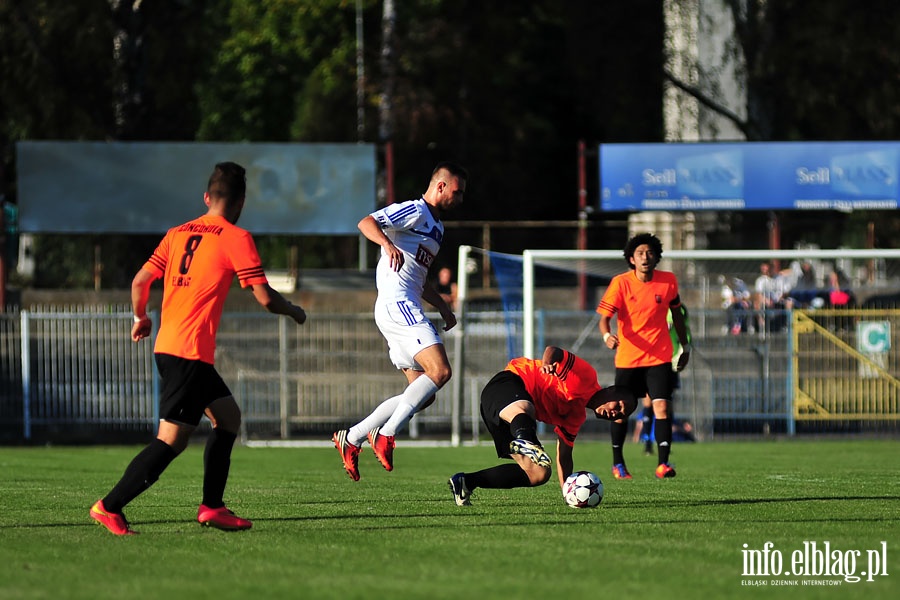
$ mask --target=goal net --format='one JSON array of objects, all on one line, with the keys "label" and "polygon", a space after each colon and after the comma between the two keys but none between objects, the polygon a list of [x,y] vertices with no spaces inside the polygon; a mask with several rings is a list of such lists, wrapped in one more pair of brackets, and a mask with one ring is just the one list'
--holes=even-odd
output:
[{"label": "goal net", "polygon": [[[688,369],[680,375],[681,386],[676,395],[675,417],[691,422],[699,438],[710,438],[719,433],[764,435],[797,432],[798,401],[807,397],[795,357],[797,333],[792,326],[792,317],[801,311],[814,315],[826,338],[831,335],[837,349],[853,359],[862,341],[857,334],[856,322],[869,322],[869,317],[835,318],[833,310],[900,307],[900,251],[852,249],[825,250],[808,248],[792,250],[702,251],[665,251],[659,269],[673,271],[678,278],[682,301],[689,310],[695,348]],[[506,333],[507,356],[539,356],[545,345],[558,345],[573,350],[597,368],[601,384],[610,385],[614,378],[614,355],[600,341],[595,308],[612,277],[629,269],[621,251],[527,250],[521,255],[506,255],[470,247],[460,248],[459,274],[493,270],[491,281],[499,289]],[[763,263],[769,265],[770,274],[784,292],[782,301],[765,309],[755,299],[755,285]],[[460,277],[462,305],[475,290],[466,289],[477,277]],[[455,374],[473,366],[468,353],[459,356]],[[823,355],[814,368],[827,370],[837,358]],[[470,329],[465,332],[466,348],[479,345]],[[838,422],[833,411],[822,417],[831,418],[834,428]]]}]

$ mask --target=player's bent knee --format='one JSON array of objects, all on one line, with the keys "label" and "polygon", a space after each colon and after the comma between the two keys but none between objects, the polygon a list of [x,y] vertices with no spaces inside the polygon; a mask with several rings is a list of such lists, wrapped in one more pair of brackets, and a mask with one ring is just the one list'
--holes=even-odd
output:
[{"label": "player's bent knee", "polygon": [[452,375],[452,371],[449,365],[445,365],[447,366],[442,366],[434,371],[435,372],[429,375],[437,386],[440,388],[444,386],[450,380]]},{"label": "player's bent knee", "polygon": [[535,466],[528,470],[527,474],[532,487],[543,485],[551,478],[551,469],[548,467],[539,467]]},{"label": "player's bent knee", "polygon": [[218,415],[218,417],[210,419],[214,428],[226,432],[237,434],[240,432],[241,424],[241,412],[230,412],[224,415]]}]

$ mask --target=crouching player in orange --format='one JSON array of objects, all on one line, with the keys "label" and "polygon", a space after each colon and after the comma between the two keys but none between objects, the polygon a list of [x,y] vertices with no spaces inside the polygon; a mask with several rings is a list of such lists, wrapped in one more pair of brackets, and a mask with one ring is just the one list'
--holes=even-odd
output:
[{"label": "crouching player in orange", "polygon": [[506,489],[539,486],[551,478],[551,460],[537,437],[536,421],[552,425],[557,436],[556,466],[560,487],[573,471],[573,450],[576,437],[586,418],[588,409],[599,419],[613,420],[626,418],[636,408],[636,399],[627,387],[617,386],[603,388],[599,385],[596,371],[584,360],[561,348],[548,345],[541,359],[515,358],[488,382],[481,394],[481,416],[494,441],[498,458],[512,458],[516,464],[502,464],[475,472],[454,474],[448,481],[457,506],[471,505],[470,498],[476,488]]}]

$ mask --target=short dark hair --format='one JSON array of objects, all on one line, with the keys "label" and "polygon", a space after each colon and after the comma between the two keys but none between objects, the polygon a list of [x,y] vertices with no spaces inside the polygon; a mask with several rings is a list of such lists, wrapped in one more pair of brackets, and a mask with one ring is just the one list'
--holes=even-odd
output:
[{"label": "short dark hair", "polygon": [[468,180],[468,171],[459,164],[452,161],[442,161],[437,164],[433,170],[431,175],[432,179],[440,170],[447,170],[452,175],[462,180]]},{"label": "short dark hair", "polygon": [[648,245],[651,249],[657,258],[657,264],[662,256],[663,250],[661,241],[654,235],[650,233],[642,233],[634,236],[628,241],[624,249],[624,257],[629,268],[634,268],[631,261],[637,248],[642,245]]},{"label": "short dark hair", "polygon": [[240,165],[233,162],[221,162],[216,164],[208,182],[207,193],[214,199],[224,199],[227,206],[233,206],[244,199],[246,192],[246,170]]}]

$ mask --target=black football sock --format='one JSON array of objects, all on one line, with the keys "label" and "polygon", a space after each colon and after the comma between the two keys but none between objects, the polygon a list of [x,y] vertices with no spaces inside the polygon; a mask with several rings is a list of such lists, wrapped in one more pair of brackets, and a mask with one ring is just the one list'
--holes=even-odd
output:
[{"label": "black football sock", "polygon": [[202,504],[210,508],[219,508],[225,505],[223,499],[230,468],[230,458],[233,446],[236,439],[236,434],[214,428],[207,440],[204,453],[204,466],[203,499]]},{"label": "black football sock", "polygon": [[510,430],[514,438],[520,439],[524,439],[533,443],[540,445],[536,431],[536,420],[526,414],[522,413],[513,418],[510,424]]},{"label": "black football sock", "polygon": [[652,438],[651,434],[653,427],[653,421],[654,415],[652,406],[645,406],[643,409],[641,422],[642,424],[641,434],[645,441],[645,450],[652,450]]},{"label": "black football sock", "polygon": [[466,486],[470,491],[478,487],[496,489],[510,489],[524,487],[531,487],[530,481],[526,473],[516,464],[503,464],[472,473],[468,473],[464,474]]},{"label": "black football sock", "polygon": [[613,464],[625,464],[623,453],[623,448],[626,436],[627,436],[627,420],[620,423],[613,421],[610,426],[613,456]]},{"label": "black football sock", "polygon": [[671,448],[672,438],[672,426],[671,419],[667,418],[665,419],[657,419],[655,425],[655,437],[658,447],[658,460],[659,464],[663,464],[668,463]]},{"label": "black football sock", "polygon": [[120,513],[124,507],[136,497],[155,483],[161,474],[178,454],[171,446],[158,439],[154,439],[151,443],[142,450],[130,463],[122,477],[112,490],[103,499],[103,504],[107,511],[115,513]]}]

